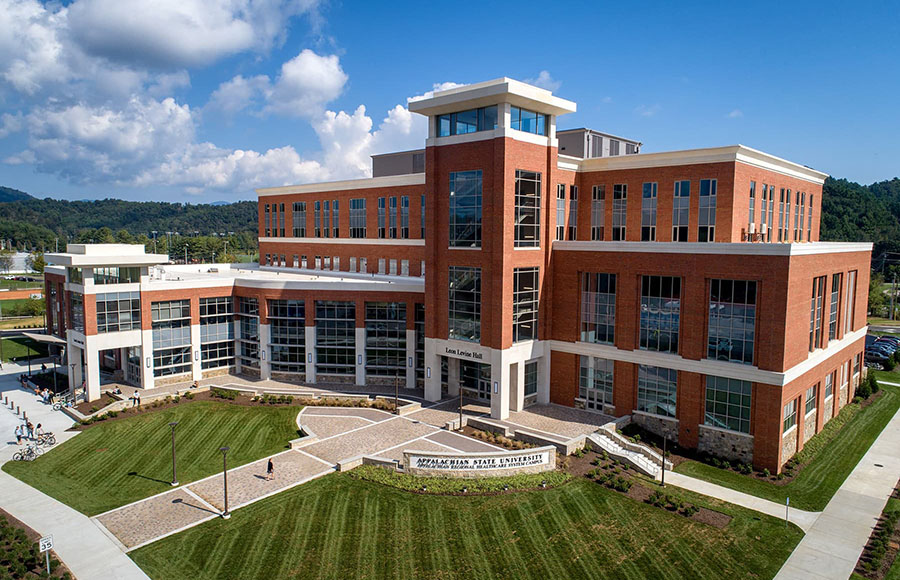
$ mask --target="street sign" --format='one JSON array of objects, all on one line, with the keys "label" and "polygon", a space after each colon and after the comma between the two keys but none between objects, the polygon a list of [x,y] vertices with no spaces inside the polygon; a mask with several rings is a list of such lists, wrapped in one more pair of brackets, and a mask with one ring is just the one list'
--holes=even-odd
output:
[{"label": "street sign", "polygon": [[43,537],[39,541],[40,552],[45,552],[51,550],[53,547],[53,539],[52,534],[51,536]]}]

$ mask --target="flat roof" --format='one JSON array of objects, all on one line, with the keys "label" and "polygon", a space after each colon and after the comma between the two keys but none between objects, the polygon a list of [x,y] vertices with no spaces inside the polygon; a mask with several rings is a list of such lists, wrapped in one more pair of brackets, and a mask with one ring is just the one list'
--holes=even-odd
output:
[{"label": "flat roof", "polygon": [[157,254],[147,254],[143,244],[67,244],[67,252],[61,253],[49,253],[44,256],[48,264],[69,267],[136,266],[154,265],[169,262],[169,255]]},{"label": "flat roof", "polygon": [[396,175],[347,180],[265,188],[255,189],[259,197],[279,195],[326,192],[386,187],[399,187],[425,184],[425,173],[420,173]]},{"label": "flat roof", "polygon": [[487,106],[504,102],[545,113],[557,115],[574,112],[578,109],[576,103],[553,95],[551,91],[506,77],[434,92],[431,97],[410,101],[407,106],[410,111],[429,116],[459,111],[461,107],[472,108]]}]

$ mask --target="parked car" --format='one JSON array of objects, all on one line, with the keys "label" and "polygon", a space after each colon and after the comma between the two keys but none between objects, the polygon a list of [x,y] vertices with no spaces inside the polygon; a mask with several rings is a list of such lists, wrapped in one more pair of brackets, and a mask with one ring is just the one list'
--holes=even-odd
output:
[{"label": "parked car", "polygon": [[872,345],[877,341],[879,337],[876,335],[871,334],[867,334],[865,337],[865,347],[867,348]]},{"label": "parked car", "polygon": [[894,350],[892,350],[886,347],[880,347],[876,345],[865,350],[867,354],[871,353],[875,355],[881,356],[886,358],[891,356],[894,354]]},{"label": "parked car", "polygon": [[900,347],[900,338],[893,336],[880,336],[876,341],[876,343],[886,343],[891,344],[896,347]]}]

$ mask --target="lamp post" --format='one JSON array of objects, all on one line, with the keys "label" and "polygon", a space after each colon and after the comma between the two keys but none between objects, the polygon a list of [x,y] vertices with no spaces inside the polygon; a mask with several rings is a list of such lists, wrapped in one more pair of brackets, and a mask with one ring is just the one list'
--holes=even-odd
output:
[{"label": "lamp post", "polygon": [[459,397],[459,431],[462,432],[463,428],[463,393],[462,384],[458,385]]},{"label": "lamp post", "polygon": [[399,376],[399,372],[395,372],[395,414],[399,415],[399,384],[400,380]]},{"label": "lamp post", "polygon": [[172,422],[168,424],[171,428],[172,461],[172,466],[173,472],[171,486],[178,486],[177,474],[176,469],[176,458],[175,435],[175,429],[179,422]]},{"label": "lamp post", "polygon": [[661,465],[661,487],[665,487],[665,465],[666,457],[667,439],[664,435],[663,438],[662,458]]},{"label": "lamp post", "polygon": [[227,475],[227,453],[230,447],[224,446],[219,449],[223,454],[223,472],[224,494],[224,510],[221,516],[224,519],[230,519],[230,513],[228,510],[228,498]]},{"label": "lamp post", "polygon": [[157,253],[157,237],[158,231],[156,230],[152,230],[151,232],[153,235],[154,250],[154,254]]}]

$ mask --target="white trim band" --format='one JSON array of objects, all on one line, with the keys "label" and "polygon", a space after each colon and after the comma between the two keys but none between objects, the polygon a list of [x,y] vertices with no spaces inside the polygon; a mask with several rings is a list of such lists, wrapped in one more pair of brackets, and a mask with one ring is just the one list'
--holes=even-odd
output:
[{"label": "white trim band", "polygon": [[370,238],[327,238],[305,237],[258,237],[259,243],[285,243],[308,244],[352,245],[395,246],[425,246],[425,239],[392,239]]},{"label": "white trim band", "polygon": [[725,255],[794,256],[829,254],[837,253],[872,252],[873,243],[827,242],[781,243],[716,242],[712,243],[687,242],[570,241],[552,241],[553,250],[662,254]]}]

